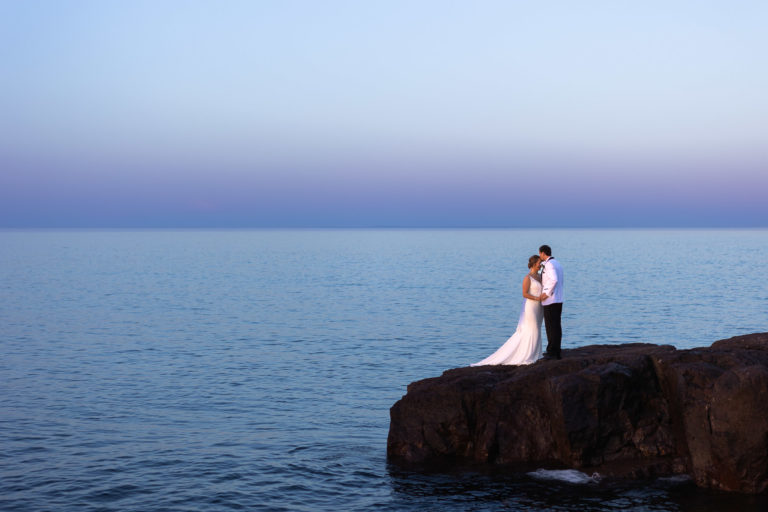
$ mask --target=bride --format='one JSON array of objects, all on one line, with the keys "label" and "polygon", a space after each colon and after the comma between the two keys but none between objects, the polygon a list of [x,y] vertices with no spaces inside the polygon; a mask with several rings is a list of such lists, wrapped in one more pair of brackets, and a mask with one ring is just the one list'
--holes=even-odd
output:
[{"label": "bride", "polygon": [[539,256],[534,255],[529,258],[528,263],[529,272],[522,281],[522,294],[525,300],[523,306],[515,333],[494,353],[480,362],[471,365],[471,366],[494,365],[524,365],[533,363],[542,356],[541,326],[543,315],[543,311],[539,296],[541,295],[542,289],[541,279],[538,274],[541,264]]}]

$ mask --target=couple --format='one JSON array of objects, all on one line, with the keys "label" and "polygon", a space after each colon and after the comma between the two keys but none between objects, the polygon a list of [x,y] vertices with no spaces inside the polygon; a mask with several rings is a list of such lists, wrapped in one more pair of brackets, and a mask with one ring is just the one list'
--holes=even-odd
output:
[{"label": "couple", "polygon": [[529,272],[523,280],[522,291],[524,302],[515,333],[494,353],[485,359],[470,366],[495,365],[523,365],[532,363],[542,357],[541,322],[543,317],[548,340],[547,349],[544,357],[548,359],[560,359],[562,331],[561,326],[561,318],[563,299],[563,271],[560,263],[551,256],[551,248],[547,245],[542,245],[539,249],[539,255],[530,256],[528,263]]}]

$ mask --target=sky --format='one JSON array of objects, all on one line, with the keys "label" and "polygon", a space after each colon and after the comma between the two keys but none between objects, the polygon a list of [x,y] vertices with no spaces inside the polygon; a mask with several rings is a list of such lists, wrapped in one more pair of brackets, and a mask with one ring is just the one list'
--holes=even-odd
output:
[{"label": "sky", "polygon": [[0,0],[0,227],[768,227],[768,3],[761,1],[517,1],[511,0],[223,1]]}]

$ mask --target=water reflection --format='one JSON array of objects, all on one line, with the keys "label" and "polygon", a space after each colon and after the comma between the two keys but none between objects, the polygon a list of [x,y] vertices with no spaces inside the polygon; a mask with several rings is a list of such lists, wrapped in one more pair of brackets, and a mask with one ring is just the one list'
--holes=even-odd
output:
[{"label": "water reflection", "polygon": [[630,511],[679,511],[720,512],[724,510],[738,510],[744,512],[768,511],[768,496],[745,496],[698,489],[690,480],[674,479],[661,479],[650,481],[631,481],[606,479],[579,484],[555,480],[540,480],[523,473],[482,472],[426,473],[406,470],[390,464],[388,472],[393,494],[391,510],[436,508],[443,504],[457,509],[481,511],[494,510],[528,511],[532,510],[602,512],[621,510]]}]

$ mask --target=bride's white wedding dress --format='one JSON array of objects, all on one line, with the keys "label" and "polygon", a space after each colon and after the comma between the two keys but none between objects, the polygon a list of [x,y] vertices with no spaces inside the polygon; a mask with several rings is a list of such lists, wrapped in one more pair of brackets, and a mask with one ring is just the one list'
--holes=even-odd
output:
[{"label": "bride's white wedding dress", "polygon": [[[540,301],[533,300],[525,298],[516,331],[496,352],[483,360],[470,366],[495,365],[523,365],[530,364],[542,357],[541,325],[543,316],[543,310]],[[535,296],[541,295],[542,289],[542,283],[531,277],[528,294]]]}]

